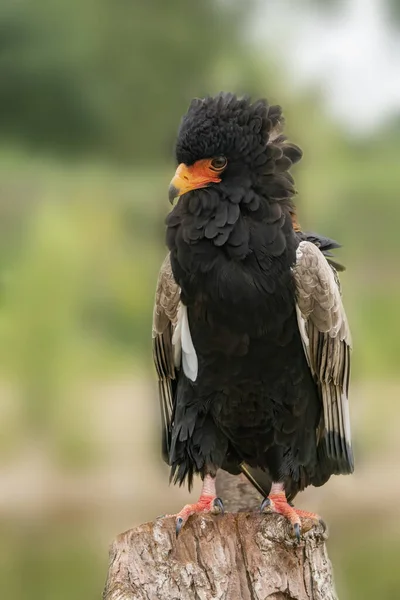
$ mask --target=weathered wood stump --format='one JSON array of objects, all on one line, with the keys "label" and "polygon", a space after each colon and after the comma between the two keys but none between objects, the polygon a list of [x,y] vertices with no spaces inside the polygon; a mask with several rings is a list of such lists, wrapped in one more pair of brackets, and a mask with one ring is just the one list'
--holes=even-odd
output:
[{"label": "weathered wood stump", "polygon": [[298,544],[291,536],[288,522],[279,515],[240,512],[235,514],[196,516],[191,517],[176,540],[174,518],[163,518],[151,523],[147,523],[120,535],[111,548],[109,570],[103,600],[336,600],[332,572],[325,545],[326,535],[321,527],[311,527],[311,523],[304,521],[302,539]]}]

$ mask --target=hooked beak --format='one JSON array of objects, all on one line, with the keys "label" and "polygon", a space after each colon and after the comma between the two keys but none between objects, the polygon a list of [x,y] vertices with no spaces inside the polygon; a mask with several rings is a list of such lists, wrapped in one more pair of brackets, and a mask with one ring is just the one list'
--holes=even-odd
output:
[{"label": "hooked beak", "polygon": [[179,197],[181,193],[178,188],[174,186],[173,180],[172,180],[169,187],[168,191],[168,195],[169,201],[172,205],[175,199],[175,198]]},{"label": "hooked beak", "polygon": [[200,160],[190,166],[188,166],[183,163],[179,165],[173,178],[170,183],[168,194],[170,203],[173,204],[174,199],[192,190],[206,187],[212,183],[217,183],[221,181],[217,174],[209,171],[209,160],[205,160]]}]

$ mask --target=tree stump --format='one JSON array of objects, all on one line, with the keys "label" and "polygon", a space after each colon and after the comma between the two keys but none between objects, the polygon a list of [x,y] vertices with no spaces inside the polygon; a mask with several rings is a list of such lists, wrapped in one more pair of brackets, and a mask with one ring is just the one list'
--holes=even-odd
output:
[{"label": "tree stump", "polygon": [[321,526],[311,527],[311,523],[303,522],[303,533],[299,544],[292,536],[288,522],[280,515],[239,512],[235,514],[192,516],[176,539],[174,518],[161,518],[151,523],[147,523],[120,535],[111,547],[109,570],[103,600],[332,600],[336,600],[330,562],[327,555],[325,544],[326,535]]}]

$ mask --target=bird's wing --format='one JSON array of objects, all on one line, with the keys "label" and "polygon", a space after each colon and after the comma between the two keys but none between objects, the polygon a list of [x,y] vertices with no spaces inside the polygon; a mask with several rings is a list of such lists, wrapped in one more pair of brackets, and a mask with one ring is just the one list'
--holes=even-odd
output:
[{"label": "bird's wing", "polygon": [[168,253],[161,267],[157,283],[153,319],[152,335],[153,339],[153,355],[159,382],[159,394],[163,425],[163,443],[162,447],[164,459],[168,462],[171,439],[171,428],[173,419],[175,395],[178,377],[181,367],[187,378],[193,381],[197,379],[198,363],[189,328],[187,308],[180,300],[180,289],[174,278],[169,255]]},{"label": "bird's wing", "polygon": [[159,383],[159,395],[163,426],[163,443],[162,447],[164,459],[168,462],[173,412],[177,373],[181,360],[179,344],[173,344],[174,333],[178,324],[178,317],[180,302],[180,289],[173,276],[169,253],[163,262],[160,270],[157,284],[153,317],[152,335],[153,341],[153,356]]},{"label": "bird's wing", "polygon": [[300,244],[301,241],[307,241],[311,242],[318,247],[327,259],[328,263],[337,271],[344,271],[345,267],[341,264],[336,261],[332,251],[337,249],[341,247],[339,243],[332,239],[313,232],[304,232],[299,229],[295,231]]},{"label": "bird's wing", "polygon": [[336,271],[330,266],[322,253],[315,244],[309,241],[301,241],[298,247],[295,266],[293,270],[297,295],[297,312],[299,328],[307,360],[318,387],[323,407],[322,419],[319,429],[319,455],[329,468],[331,473],[351,473],[354,468],[351,439],[348,399],[351,339],[348,323],[343,305]]}]

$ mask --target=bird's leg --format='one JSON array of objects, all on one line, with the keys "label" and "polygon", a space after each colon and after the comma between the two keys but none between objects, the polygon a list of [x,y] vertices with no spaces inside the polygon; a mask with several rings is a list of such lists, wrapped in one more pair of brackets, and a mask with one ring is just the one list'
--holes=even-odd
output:
[{"label": "bird's leg", "polygon": [[293,531],[298,541],[300,540],[301,527],[301,518],[304,518],[324,524],[321,518],[317,514],[297,509],[288,503],[283,483],[273,483],[268,497],[264,499],[261,505],[261,513],[268,507],[268,510],[282,515],[287,518],[293,527]]},{"label": "bird's leg", "polygon": [[282,515],[288,519],[298,540],[300,539],[301,523],[300,517],[292,506],[288,503],[283,483],[273,483],[268,497],[262,502],[260,509],[262,513],[268,506],[269,511],[275,512]]},{"label": "bird's leg", "polygon": [[181,511],[176,516],[176,535],[178,535],[180,531],[190,516],[196,513],[206,513],[210,512],[213,514],[223,513],[224,511],[222,500],[216,496],[215,477],[208,474],[206,474],[203,480],[203,484],[200,497],[197,503],[185,505]]}]

